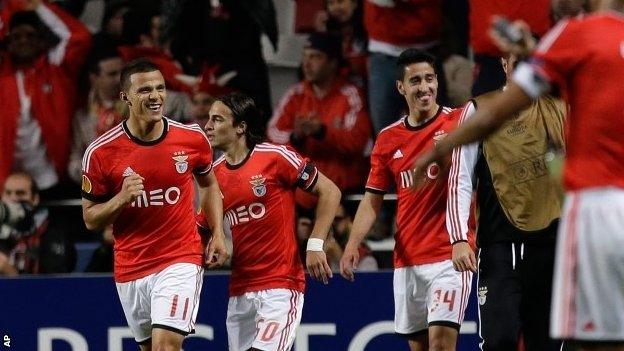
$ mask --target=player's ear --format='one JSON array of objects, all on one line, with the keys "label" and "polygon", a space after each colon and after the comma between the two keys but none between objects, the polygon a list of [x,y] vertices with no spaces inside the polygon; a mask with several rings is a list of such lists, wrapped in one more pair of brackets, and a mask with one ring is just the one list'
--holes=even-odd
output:
[{"label": "player's ear", "polygon": [[245,134],[247,127],[247,123],[244,121],[243,121],[239,123],[237,127],[237,133],[244,134]]},{"label": "player's ear", "polygon": [[125,102],[130,106],[131,106],[131,102],[128,97],[126,93],[122,91],[121,93],[120,91],[120,99]]},{"label": "player's ear", "polygon": [[397,89],[401,95],[406,95],[405,90],[403,84],[403,82],[399,80],[397,80],[396,83]]}]

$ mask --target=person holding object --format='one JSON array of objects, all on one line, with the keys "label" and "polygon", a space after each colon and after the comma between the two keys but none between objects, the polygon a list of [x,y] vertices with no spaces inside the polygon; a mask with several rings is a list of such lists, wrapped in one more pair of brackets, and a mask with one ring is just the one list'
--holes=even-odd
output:
[{"label": "person holding object", "polygon": [[624,102],[621,98],[621,78],[624,73],[623,45],[624,31],[624,2],[615,0],[590,2],[596,12],[585,16],[561,20],[538,44],[529,60],[519,65],[505,91],[480,109],[465,123],[439,143],[421,155],[414,164],[418,187],[422,182],[427,166],[448,156],[455,147],[484,139],[520,111],[555,86],[562,90],[570,107],[567,119],[566,156],[564,171],[564,185],[566,193],[556,251],[550,330],[551,338],[568,340],[576,350],[624,350],[624,254],[620,248],[624,243],[624,173],[624,149],[621,138]]}]

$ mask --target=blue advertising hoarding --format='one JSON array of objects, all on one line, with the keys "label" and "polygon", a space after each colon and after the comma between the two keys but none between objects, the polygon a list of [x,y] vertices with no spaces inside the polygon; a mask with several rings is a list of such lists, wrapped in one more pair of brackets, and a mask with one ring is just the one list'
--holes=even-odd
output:
[{"label": "blue advertising hoarding", "polygon": [[[137,349],[126,323],[111,276],[72,276],[62,277],[43,277],[0,279],[0,296],[2,303],[0,314],[0,334],[3,343],[0,350],[39,351],[127,351]],[[407,342],[393,333],[393,313],[392,272],[358,273],[355,282],[351,283],[335,275],[328,286],[308,279],[302,322],[292,351],[368,351],[387,350],[408,351]],[[196,334],[185,340],[184,351],[227,350],[227,339],[225,323],[228,274],[207,274],[205,278],[197,321]],[[473,290],[460,337],[458,350],[466,351],[478,349],[476,301]]]}]

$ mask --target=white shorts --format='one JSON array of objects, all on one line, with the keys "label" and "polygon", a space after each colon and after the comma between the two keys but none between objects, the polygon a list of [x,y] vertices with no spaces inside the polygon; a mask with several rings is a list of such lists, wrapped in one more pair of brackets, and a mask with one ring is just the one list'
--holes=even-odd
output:
[{"label": "white shorts", "polygon": [[451,260],[441,262],[398,268],[394,270],[395,329],[398,334],[410,335],[427,329],[429,325],[435,325],[448,326],[459,329],[463,320],[471,290],[472,272],[459,272],[454,269]]},{"label": "white shorts", "polygon": [[304,299],[304,294],[298,291],[286,289],[272,289],[255,292],[251,292],[238,296],[230,297],[228,307],[226,323],[228,335],[229,351],[246,351],[251,347],[269,351],[288,351],[292,347],[296,334],[296,330],[300,323]]},{"label": "white shorts", "polygon": [[624,341],[624,190],[613,188],[603,188],[567,193],[559,233],[556,255],[551,316],[551,337],[559,339],[568,339],[594,341]]},{"label": "white shorts", "polygon": [[126,319],[135,339],[139,343],[144,343],[151,338],[152,328],[156,327],[176,332],[185,336],[193,332],[199,304],[199,299],[203,278],[203,268],[197,265],[188,263],[178,263],[170,266],[161,271],[133,281],[116,284],[117,290]]}]

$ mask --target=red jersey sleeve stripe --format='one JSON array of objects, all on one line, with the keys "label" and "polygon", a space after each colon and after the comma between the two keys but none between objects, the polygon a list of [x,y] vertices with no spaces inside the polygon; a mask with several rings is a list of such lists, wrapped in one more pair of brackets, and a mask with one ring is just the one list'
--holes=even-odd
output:
[{"label": "red jersey sleeve stripe", "polygon": [[[459,213],[458,194],[459,172],[461,164],[461,146],[454,149],[452,155],[452,161],[450,173],[449,195],[447,201],[448,201],[447,206],[449,213],[451,225],[450,238],[452,243],[461,240],[466,240],[462,233]],[[469,105],[467,105],[462,112],[459,123],[461,125],[465,120],[469,109]]]},{"label": "red jersey sleeve stripe", "polygon": [[547,52],[558,38],[567,26],[570,20],[561,20],[544,36],[537,46],[535,51],[536,53],[543,54]]},{"label": "red jersey sleeve stripe", "polygon": [[117,128],[117,132],[107,136],[107,137],[102,139],[98,139],[90,145],[85,152],[83,156],[83,160],[82,164],[83,168],[83,171],[88,173],[90,165],[91,157],[94,151],[100,147],[114,140],[119,136],[124,134],[123,130]]},{"label": "red jersey sleeve stripe", "polygon": [[298,170],[302,166],[302,161],[297,157],[295,153],[288,150],[282,146],[275,146],[263,144],[258,144],[260,145],[256,145],[256,150],[262,152],[273,152],[277,153],[283,157]]}]

